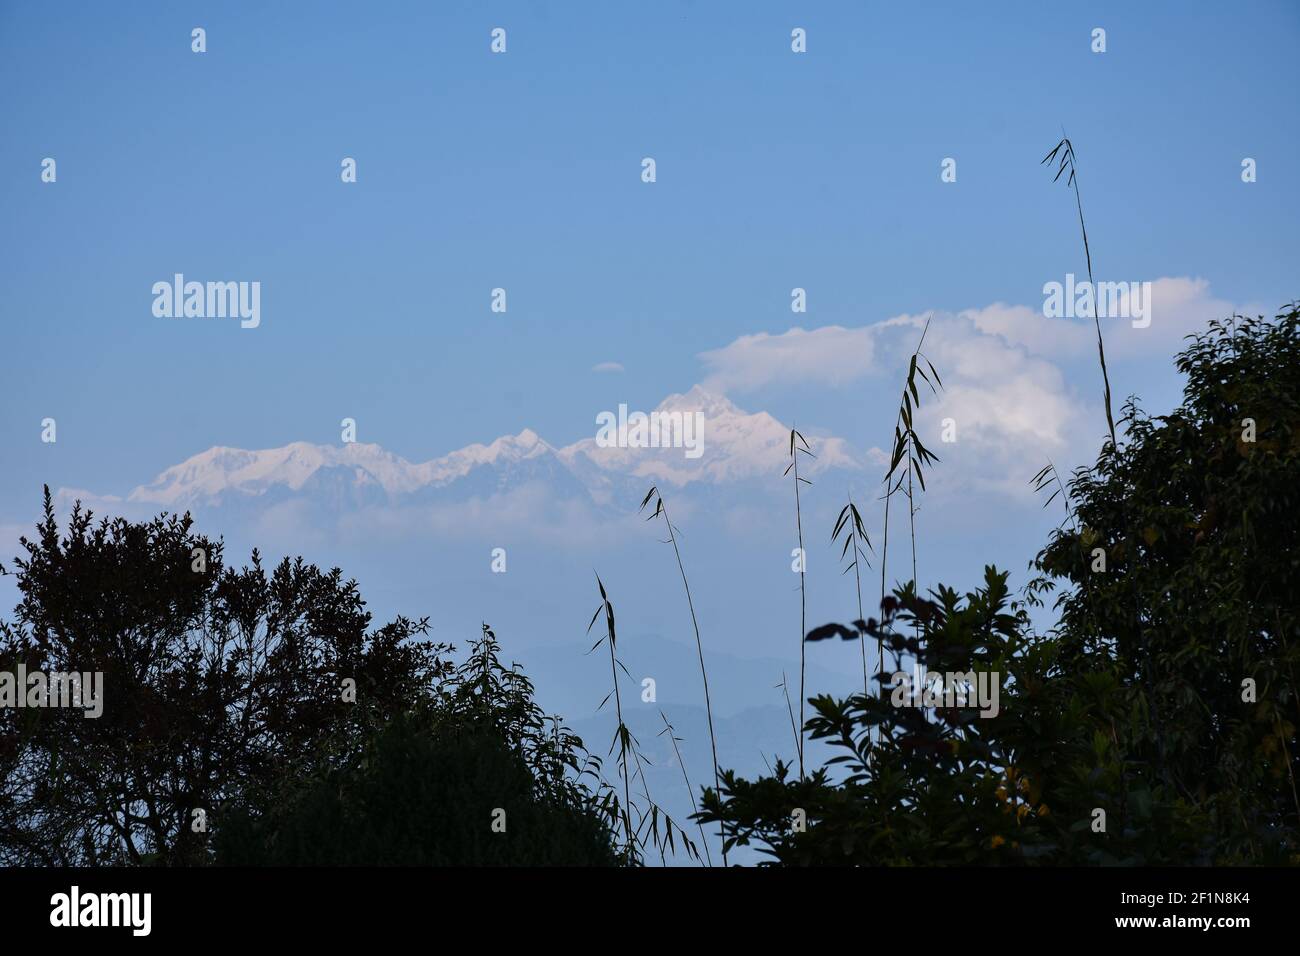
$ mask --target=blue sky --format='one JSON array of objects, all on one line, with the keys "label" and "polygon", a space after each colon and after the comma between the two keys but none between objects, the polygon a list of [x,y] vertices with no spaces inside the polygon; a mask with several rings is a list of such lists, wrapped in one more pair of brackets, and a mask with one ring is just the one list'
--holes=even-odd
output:
[{"label": "blue sky", "polygon": [[[898,313],[1039,301],[1042,281],[1081,265],[1068,194],[1050,186],[1036,163],[1066,127],[1078,146],[1084,196],[1099,272],[1122,277],[1199,276],[1227,301],[1278,304],[1294,295],[1297,130],[1292,56],[1300,21],[1296,4],[985,5],[747,4],[402,4],[18,4],[0,7],[0,90],[7,126],[0,148],[4,324],[1,497],[20,511],[40,482],[121,492],[212,443],[264,448],[297,439],[335,441],[340,417],[356,416],[363,436],[416,461],[529,425],[557,443],[589,435],[592,412],[624,400],[643,408],[701,378],[697,354],[756,332],[873,322]],[[179,270],[194,278],[261,280],[265,319],[258,330],[153,319],[149,287]],[[843,398],[811,385],[773,394],[771,412],[832,427]],[[40,418],[59,420],[58,448],[37,445]],[[789,288],[809,289],[809,314],[790,315]],[[620,361],[628,371],[616,380],[589,371],[598,361]],[[508,54],[488,53],[491,27],[508,29]],[[341,157],[358,158],[359,183],[339,183]],[[1239,182],[1241,156],[1259,160],[1260,182]],[[508,289],[509,313],[488,311],[491,287]],[[809,53],[790,53],[791,27],[808,29]],[[39,182],[42,157],[58,159],[58,184]],[[958,159],[958,183],[940,184],[938,162]],[[655,156],[660,181],[641,184],[639,161]],[[1089,30],[1107,28],[1108,52],[1090,53]],[[189,30],[207,29],[208,53],[191,53]]]},{"label": "blue sky", "polygon": [[[864,469],[820,476],[806,497],[811,625],[857,613],[828,535],[846,491],[869,503],[879,477],[871,449],[888,446],[907,357],[924,315],[935,315],[927,343],[950,389],[918,419],[931,443],[948,415],[962,438],[941,453],[917,522],[923,582],[974,586],[987,562],[1012,569],[1014,586],[1059,515],[1043,512],[1026,484],[1049,454],[1064,471],[1095,456],[1104,428],[1091,324],[1042,318],[1043,283],[1085,272],[1072,196],[1038,162],[1066,129],[1074,142],[1097,279],[1154,283],[1153,327],[1105,324],[1116,405],[1135,391],[1154,412],[1169,408],[1181,390],[1170,361],[1182,335],[1234,310],[1266,311],[1297,297],[1298,133],[1294,65],[1300,10],[1294,2],[1045,4],[721,3],[219,3],[44,4],[0,1],[0,383],[0,561],[38,513],[40,484],[118,497],[213,445],[265,450],[297,441],[337,446],[341,418],[356,418],[359,437],[416,463],[530,427],[558,448],[594,436],[596,414],[625,404],[641,410],[702,383],[743,410],[801,426],[823,451],[833,435],[855,451]],[[526,497],[542,517],[506,499],[392,536],[404,517],[331,529],[263,520],[252,533],[215,514],[204,530],[229,535],[234,558],[251,545],[346,568],[379,613],[433,614],[439,637],[467,638],[487,616],[512,651],[523,647],[542,691],[578,719],[589,693],[566,664],[595,603],[593,569],[609,583],[632,640],[623,642],[633,674],[658,673],[669,709],[698,699],[677,653],[690,638],[670,557],[643,523]],[[779,456],[761,487],[671,488],[707,649],[721,664],[714,691],[734,716],[781,701],[771,686],[797,657],[798,600],[789,565],[795,525]],[[260,281],[262,324],[155,318],[151,287],[178,272],[195,281]],[[813,656],[820,682],[858,679],[854,648],[819,646]],[[511,546],[511,574],[490,575],[486,555],[498,543]],[[723,760],[756,771],[753,740]],[[507,54],[489,52],[492,28],[507,29]],[[808,313],[791,313],[791,288],[807,289]],[[507,313],[489,311],[492,288],[507,289]],[[790,52],[792,28],[807,30],[808,53]],[[357,159],[358,182],[340,182],[342,158]],[[192,28],[207,30],[207,53],[191,52]],[[58,442],[40,442],[45,417],[57,419]],[[1258,182],[1241,182],[1242,158],[1257,161]],[[57,183],[41,182],[43,158],[57,160]],[[957,182],[939,181],[944,158],[957,160]],[[657,160],[657,182],[640,181],[645,156]],[[1090,51],[1093,28],[1106,29],[1107,52]],[[12,583],[0,581],[0,608],[12,605]],[[698,712],[672,718],[698,731]]]},{"label": "blue sky", "polygon": [[[1091,333],[1035,319],[1044,283],[1084,269],[1071,196],[1038,162],[1065,128],[1074,140],[1098,278],[1164,282],[1171,292],[1151,331],[1108,326],[1116,404],[1133,391],[1158,411],[1178,396],[1170,361],[1181,333],[1240,306],[1269,309],[1296,296],[1297,131],[1292,60],[1300,19],[1294,3],[914,6],[690,3],[638,7],[602,4],[163,4],[0,5],[2,288],[0,528],[7,543],[35,516],[40,484],[118,496],[213,444],[262,449],[300,440],[337,444],[341,418],[356,418],[360,438],[417,462],[530,426],[557,447],[592,436],[598,411],[653,407],[666,395],[712,381],[741,407],[866,449],[887,445],[912,328],[871,341],[891,316],[941,316],[930,340],[953,387],[932,415],[976,420],[978,438],[947,453],[921,534],[935,579],[972,584],[987,561],[1021,569],[1051,526],[1024,488],[1049,452],[1064,470],[1093,456],[1102,431]],[[262,325],[154,318],[151,286],[178,271],[192,279],[261,281]],[[1015,323],[1011,339],[975,333],[969,310],[987,310]],[[584,577],[603,559],[574,542],[566,556]],[[783,512],[769,519],[782,568],[791,523]],[[790,289],[807,289],[808,313],[791,314]],[[507,29],[508,53],[491,54],[489,31]],[[358,160],[358,183],[340,182],[341,158]],[[507,289],[508,313],[490,312],[491,288]],[[58,443],[39,442],[44,417],[58,421]],[[790,30],[807,30],[808,53],[791,53]],[[40,182],[42,158],[57,159],[58,182]],[[943,158],[957,159],[957,183],[939,181]],[[1240,161],[1256,159],[1259,182],[1241,182]],[[192,27],[207,30],[207,53],[191,52]],[[658,182],[640,181],[644,156],[656,158]],[[843,488],[809,504],[835,513]],[[1107,52],[1090,51],[1095,26],[1107,30]],[[327,558],[363,566],[342,546]]]}]

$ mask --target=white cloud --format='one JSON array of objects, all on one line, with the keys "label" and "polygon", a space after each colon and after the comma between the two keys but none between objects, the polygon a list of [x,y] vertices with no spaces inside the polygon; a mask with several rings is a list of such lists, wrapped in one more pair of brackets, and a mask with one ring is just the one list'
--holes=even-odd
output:
[{"label": "white cloud", "polygon": [[969,309],[958,313],[959,317],[969,320],[981,332],[989,336],[995,336],[1010,345],[1023,346],[1034,354],[1057,357],[1065,357],[1080,354],[1090,346],[1093,340],[1089,326],[1082,322],[1068,319],[1044,317],[1041,307],[1015,306],[999,302],[979,309]]},{"label": "white cloud", "polygon": [[874,341],[877,325],[850,329],[839,326],[827,326],[809,331],[797,327],[779,335],[764,333],[742,336],[723,348],[703,352],[698,355],[708,370],[703,386],[713,392],[750,391],[772,384],[791,384],[809,381],[837,386],[845,384],[863,375],[871,366],[874,355]]},{"label": "white cloud", "polygon": [[[938,441],[941,420],[950,417],[957,422],[960,444],[980,449],[998,470],[1017,456],[1050,454],[1091,456],[1104,429],[1095,349],[1096,333],[1092,319],[1045,318],[1041,302],[1018,305],[999,302],[987,306],[933,315],[924,346],[947,386],[938,398],[923,398],[917,431]],[[841,386],[877,370],[902,369],[915,344],[915,337],[881,335],[888,328],[920,327],[926,315],[900,315],[856,329],[833,326],[744,336],[719,349],[701,353],[711,387],[749,390],[800,381]],[[1212,295],[1206,279],[1184,277],[1153,279],[1150,292],[1151,323],[1148,328],[1134,328],[1130,319],[1102,319],[1102,330],[1109,359],[1172,358],[1188,333],[1204,330],[1208,321],[1238,312],[1252,314],[1266,310],[1254,305],[1238,306]]]},{"label": "white cloud", "polygon": [[[923,395],[916,423],[921,438],[944,462],[933,474],[938,494],[981,488],[1024,496],[1029,478],[1050,456],[1063,471],[1094,457],[1105,430],[1092,320],[1044,318],[1040,303],[1017,305],[1000,302],[952,313],[900,315],[857,328],[831,326],[743,336],[722,347],[698,354],[706,372],[703,385],[665,399],[658,410],[699,411],[704,418],[701,458],[687,459],[681,449],[600,448],[589,438],[555,449],[529,430],[414,465],[375,446],[324,447],[301,443],[260,452],[213,448],[170,469],[123,500],[79,491],[59,491],[61,511],[77,496],[101,513],[115,514],[211,502],[216,495],[244,504],[275,486],[278,492],[296,492],[325,465],[347,465],[373,476],[389,497],[396,523],[442,533],[456,523],[492,526],[505,515],[524,524],[549,511],[538,506],[539,489],[512,490],[495,499],[483,492],[544,474],[566,501],[584,487],[597,507],[624,499],[645,480],[679,486],[763,483],[780,474],[787,452],[790,426],[765,412],[745,412],[726,397],[727,390],[752,391],[795,382],[836,387],[857,382],[851,410],[828,426],[862,444],[889,437],[906,363],[927,317],[931,322],[924,347],[946,386],[938,396]],[[1206,280],[1183,277],[1153,281],[1151,327],[1135,330],[1127,320],[1103,320],[1108,358],[1142,359],[1142,375],[1158,355],[1161,376],[1173,376],[1169,360],[1187,332],[1204,328],[1208,319],[1264,309],[1239,307],[1212,296]],[[844,439],[810,429],[818,457],[809,464],[809,475],[832,468],[877,477],[888,463],[879,447],[859,454]],[[405,496],[420,491],[434,492],[467,476],[481,483],[471,504],[433,503],[411,511]],[[287,503],[264,509],[262,531],[275,532],[307,524],[312,513]],[[1111,383],[1117,398],[1153,379],[1136,382],[1133,368],[1114,374]],[[956,423],[957,444],[942,442],[945,418]],[[370,511],[357,529],[385,524]],[[571,524],[580,520],[578,512],[551,511]],[[594,369],[622,369],[618,363],[605,362]],[[378,496],[359,495],[356,508]]]},{"label": "white cloud", "polygon": [[1062,370],[1050,361],[1029,354],[979,330],[971,321],[961,318],[939,319],[932,327],[924,349],[942,375],[945,387],[934,400],[922,399],[921,421],[932,422],[937,436],[941,419],[948,416],[956,421],[959,439],[987,445],[1034,445],[1059,451],[1063,446],[1080,404],[1072,394]]},{"label": "white cloud", "polygon": [[592,367],[592,372],[605,373],[621,373],[625,371],[624,366],[618,362],[609,361],[598,363]]},{"label": "white cloud", "polygon": [[1150,327],[1133,329],[1130,319],[1102,319],[1102,330],[1108,354],[1120,357],[1151,356],[1169,359],[1183,347],[1185,335],[1204,331],[1212,318],[1225,319],[1235,312],[1248,314],[1271,313],[1266,307],[1249,303],[1237,305],[1211,295],[1208,281],[1201,278],[1167,277],[1153,280],[1150,292]]},{"label": "white cloud", "polygon": [[[700,355],[712,370],[711,382],[748,388],[799,380],[842,385],[875,369],[898,372],[899,385],[922,325],[931,319],[923,350],[936,365],[945,387],[938,396],[923,395],[917,422],[923,441],[938,443],[942,418],[955,418],[961,442],[1004,452],[1029,445],[1061,452],[1082,406],[1061,367],[1039,352],[1068,355],[1088,347],[1088,328],[1061,320],[1048,320],[1028,307],[997,304],[956,314],[902,315],[853,330],[832,326],[807,331],[797,328],[778,336],[764,334],[742,337],[724,348]],[[890,402],[896,399],[895,385],[890,384]],[[1043,329],[1046,322],[1055,322],[1056,329]]]},{"label": "white cloud", "polygon": [[[1253,304],[1237,305],[1211,295],[1208,281],[1202,278],[1180,277],[1163,277],[1150,281],[1150,326],[1135,329],[1130,318],[1101,318],[1100,325],[1108,357],[1171,357],[1179,350],[1186,335],[1204,330],[1211,319],[1224,318],[1236,312],[1255,314],[1267,312],[1266,308]],[[963,310],[958,316],[969,319],[983,333],[997,337],[1009,344],[1023,347],[1033,354],[1060,359],[1095,356],[1096,347],[1096,325],[1090,317],[1068,318],[1049,318],[1044,316],[1041,301],[1031,306],[998,303],[981,308]],[[1121,297],[1121,311],[1127,310],[1127,296],[1125,292]]]},{"label": "white cloud", "polygon": [[[589,478],[595,468],[597,476],[624,475],[682,486],[696,482],[715,484],[761,479],[780,474],[788,458],[789,426],[765,412],[748,413],[721,395],[697,385],[686,393],[667,396],[654,411],[664,412],[698,412],[702,419],[699,435],[700,457],[688,459],[681,448],[643,448],[601,447],[592,439],[584,439],[558,451],[561,460]],[[862,460],[842,438],[819,435],[809,428],[806,436],[814,444],[817,457],[807,464],[808,475],[832,468],[862,469]]]}]

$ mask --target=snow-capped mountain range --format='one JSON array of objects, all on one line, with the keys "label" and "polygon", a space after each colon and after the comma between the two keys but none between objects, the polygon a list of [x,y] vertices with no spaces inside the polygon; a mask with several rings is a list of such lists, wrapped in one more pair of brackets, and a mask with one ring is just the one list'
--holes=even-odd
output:
[{"label": "snow-capped mountain range", "polygon": [[[529,428],[485,444],[473,444],[426,462],[413,463],[374,444],[323,445],[301,442],[264,450],[213,447],[163,471],[154,481],[131,490],[126,502],[170,510],[273,502],[301,496],[340,506],[484,497],[538,481],[566,497],[588,497],[598,505],[643,493],[650,482],[670,487],[723,485],[754,480],[775,481],[784,469],[789,449],[789,427],[765,412],[746,413],[726,398],[696,386],[686,393],[671,395],[658,405],[657,412],[698,412],[702,415],[701,456],[689,459],[680,448],[599,447],[594,436],[564,447],[554,447]],[[802,466],[809,476],[832,469],[861,470],[869,457],[853,452],[843,439],[811,437],[816,455]],[[868,454],[878,460],[878,448]]]}]

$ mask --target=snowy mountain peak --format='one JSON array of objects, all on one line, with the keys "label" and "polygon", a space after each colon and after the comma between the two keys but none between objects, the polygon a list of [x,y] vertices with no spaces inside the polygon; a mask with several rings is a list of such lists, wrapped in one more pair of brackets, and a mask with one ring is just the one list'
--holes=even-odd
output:
[{"label": "snowy mountain peak", "polygon": [[[163,471],[154,481],[131,492],[128,501],[174,508],[292,494],[326,498],[341,503],[422,496],[456,486],[460,495],[492,494],[523,482],[543,481],[603,499],[614,482],[649,478],[681,486],[695,482],[714,484],[779,476],[787,456],[789,428],[765,412],[747,413],[725,397],[696,386],[685,393],[668,395],[655,410],[663,412],[698,412],[703,422],[700,431],[701,455],[687,458],[682,448],[600,447],[592,437],[557,450],[529,427],[486,444],[475,443],[424,463],[413,463],[374,444],[348,443],[338,446],[296,441],[275,449],[253,450],[215,446]],[[861,462],[840,438],[811,439],[818,457],[809,461],[809,473],[834,468],[860,469]]]},{"label": "snowy mountain peak", "polygon": [[663,399],[656,410],[661,411],[699,411],[708,419],[735,416],[742,416],[747,414],[724,396],[713,393],[697,384],[684,394],[672,394]]},{"label": "snowy mountain peak", "polygon": [[[699,413],[698,455],[688,457],[680,447],[624,447],[599,445],[594,438],[584,439],[559,451],[559,456],[573,467],[597,475],[622,475],[659,481],[680,486],[696,482],[713,484],[766,479],[781,473],[788,456],[789,428],[766,412],[748,413],[725,397],[695,384],[686,394],[670,394],[659,405],[656,412]],[[817,458],[810,461],[807,474],[834,468],[860,469],[863,465],[842,439],[809,437],[817,446]]]},{"label": "snowy mountain peak", "polygon": [[415,485],[408,475],[412,465],[375,444],[348,443],[340,447],[314,444],[300,441],[277,448],[254,451],[220,446],[209,449],[163,471],[151,484],[136,488],[127,500],[175,507],[232,493],[254,497],[278,486],[297,491],[323,469],[339,467],[352,470],[358,483],[377,483],[388,492]]},{"label": "snowy mountain peak", "polygon": [[540,438],[538,434],[531,429],[525,428],[514,436],[504,436],[497,439],[487,447],[496,450],[497,455],[512,455],[530,457],[555,451],[550,445]]}]

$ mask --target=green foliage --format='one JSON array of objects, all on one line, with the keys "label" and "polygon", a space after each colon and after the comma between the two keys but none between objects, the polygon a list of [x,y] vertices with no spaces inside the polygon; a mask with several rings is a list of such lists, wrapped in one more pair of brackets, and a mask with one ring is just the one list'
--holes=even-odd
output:
[{"label": "green foliage", "polygon": [[[783,865],[883,864],[965,864],[987,860],[992,839],[1015,830],[1015,810],[997,798],[999,767],[1007,762],[991,725],[1006,717],[978,718],[974,707],[937,708],[932,715],[922,709],[895,706],[889,695],[860,694],[844,700],[816,696],[807,729],[813,739],[828,740],[840,753],[802,782],[791,778],[789,768],[779,762],[773,774],[750,783],[724,772],[722,792],[705,792],[701,819],[722,822],[733,844],[756,844]],[[963,597],[940,587],[934,601],[918,598],[909,584],[884,601],[882,620],[857,621],[851,628],[831,624],[809,633],[810,642],[836,637],[856,641],[864,634],[877,638],[897,654],[920,659],[933,671],[1010,670],[1024,650],[1024,613],[1008,613],[1006,576],[989,568],[984,588]],[[807,829],[802,832],[792,824],[796,808],[806,813]]]},{"label": "green foliage", "polygon": [[440,680],[435,693],[375,729],[358,752],[342,760],[323,760],[304,778],[283,778],[276,799],[259,806],[237,801],[222,814],[214,836],[216,863],[225,865],[615,865],[619,863],[604,799],[587,784],[599,780],[599,761],[587,754],[580,739],[536,704],[531,683],[517,668],[503,666],[495,633],[485,623],[463,662]]},{"label": "green foliage", "polygon": [[[940,460],[921,441],[913,426],[914,413],[920,408],[920,390],[917,384],[918,375],[935,395],[943,386],[939,374],[922,350],[931,319],[927,317],[916,347],[909,360],[908,372],[897,413],[894,438],[889,468],[883,480],[885,509],[880,567],[881,573],[881,601],[887,600],[886,575],[888,554],[890,505],[894,494],[907,485],[904,493],[908,505],[911,546],[911,581],[917,581],[917,557],[915,519],[917,511],[913,481],[914,476],[921,490],[925,492],[925,470]],[[878,656],[883,663],[883,644],[878,641]],[[921,361],[930,369],[928,376]]]},{"label": "green foliage", "polygon": [[[1077,472],[1068,489],[1078,524],[1054,531],[1021,603],[1010,598],[1005,574],[988,567],[982,587],[962,597],[943,586],[921,599],[909,583],[882,602],[882,619],[825,625],[808,633],[807,640],[875,638],[934,673],[996,672],[1001,688],[998,713],[981,717],[975,706],[900,707],[893,696],[817,697],[807,731],[837,746],[838,756],[800,782],[783,766],[753,782],[724,771],[721,789],[704,793],[700,820],[721,823],[733,845],[756,843],[778,864],[1167,864],[1300,863],[1300,805],[1295,786],[1298,656],[1295,629],[1300,606],[1300,463],[1296,436],[1300,433],[1300,314],[1294,306],[1276,318],[1216,323],[1177,358],[1187,381],[1183,405],[1168,417],[1148,418],[1130,402],[1123,418],[1127,442],[1105,446],[1095,467]],[[1060,622],[1047,634],[1034,633],[1025,610],[1059,586]],[[1106,555],[1106,571],[1093,571],[1095,546]],[[1243,700],[1245,678],[1255,681],[1256,701]],[[1255,420],[1256,441],[1244,441],[1247,418]],[[806,814],[806,830],[792,825],[796,808]],[[1106,813],[1105,832],[1094,829],[1098,808]]]},{"label": "green foliage", "polygon": [[[103,716],[88,720],[79,708],[0,709],[0,862],[33,865],[85,865],[201,862],[208,857],[203,835],[192,831],[193,810],[213,811],[236,794],[255,804],[274,791],[278,781],[326,755],[351,752],[372,724],[416,701],[443,672],[442,646],[419,640],[428,624],[400,617],[375,630],[354,582],[300,561],[284,561],[268,574],[255,550],[251,566],[236,570],[222,565],[222,544],[193,533],[191,518],[163,515],[145,523],[100,520],[76,506],[61,539],[47,488],[44,517],[14,572],[21,597],[12,622],[0,622],[0,670],[102,672]],[[356,681],[356,704],[343,701],[343,680]]]},{"label": "green foliage", "polygon": [[[889,468],[885,480],[888,495],[897,490],[905,476],[910,483],[913,474],[923,491],[925,488],[924,474],[926,467],[940,460],[921,441],[913,426],[913,415],[920,407],[920,392],[917,385],[918,375],[929,387],[934,395],[943,384],[933,365],[922,351],[929,324],[928,318],[915,351],[910,357],[907,379],[901,395]],[[906,465],[896,483],[893,478],[899,471],[900,464]],[[929,375],[921,365],[922,360],[929,369]]]},{"label": "green foliage", "polygon": [[[224,567],[221,544],[193,533],[191,518],[163,515],[144,523],[100,520],[76,507],[61,538],[47,488],[44,518],[14,570],[21,598],[12,622],[0,622],[0,671],[102,672],[103,715],[93,719],[72,708],[0,708],[0,863],[28,865],[191,865],[212,862],[214,845],[232,862],[606,863],[615,861],[596,761],[575,735],[538,709],[527,677],[500,664],[496,637],[487,626],[459,667],[451,661],[452,646],[426,640],[427,622],[401,618],[376,629],[354,582],[301,561],[284,561],[268,574],[255,550],[250,567]],[[493,834],[489,826],[492,808],[506,809],[507,831]],[[207,829],[193,827],[195,810],[203,810]]]},{"label": "green foliage", "polygon": [[[1149,417],[1131,401],[1124,410],[1126,441],[1119,454],[1103,453],[1094,469],[1077,472],[1071,486],[1079,528],[1058,530],[1035,563],[1043,575],[1031,585],[1033,594],[1045,594],[1056,581],[1072,585],[1059,596],[1061,666],[1072,670],[1107,661],[1123,677],[1123,701],[1135,715],[1125,747],[1127,759],[1141,765],[1153,791],[1204,816],[1208,857],[1229,863],[1274,860],[1283,845],[1294,847],[1298,801],[1293,778],[1300,716],[1300,645],[1295,634],[1300,610],[1300,365],[1299,313],[1293,305],[1273,320],[1245,318],[1213,323],[1176,360],[1187,379],[1183,405],[1167,416]],[[1242,700],[1245,679],[1254,681],[1256,702]],[[1105,572],[1093,571],[1098,548],[1105,559]]]},{"label": "green foliage", "polygon": [[[256,820],[244,807],[234,809],[215,835],[217,864],[240,865],[615,865],[617,860],[605,822],[580,801],[571,802],[536,775],[522,754],[489,725],[407,714],[382,727],[355,761],[322,771],[268,817]],[[504,830],[493,830],[494,819],[499,819]]]},{"label": "green foliage", "polygon": [[[855,589],[859,619],[864,616],[862,604],[860,562],[869,560],[866,553],[862,550],[861,542],[865,542],[868,549],[874,550],[859,512],[850,495],[848,502],[840,512],[832,534],[832,542],[838,542],[842,536],[844,538],[840,559],[844,561],[852,551],[852,557],[842,571],[844,575],[850,570],[854,571]],[[863,683],[864,693],[869,693],[870,686],[868,668],[865,635],[859,640],[863,671]]]}]

